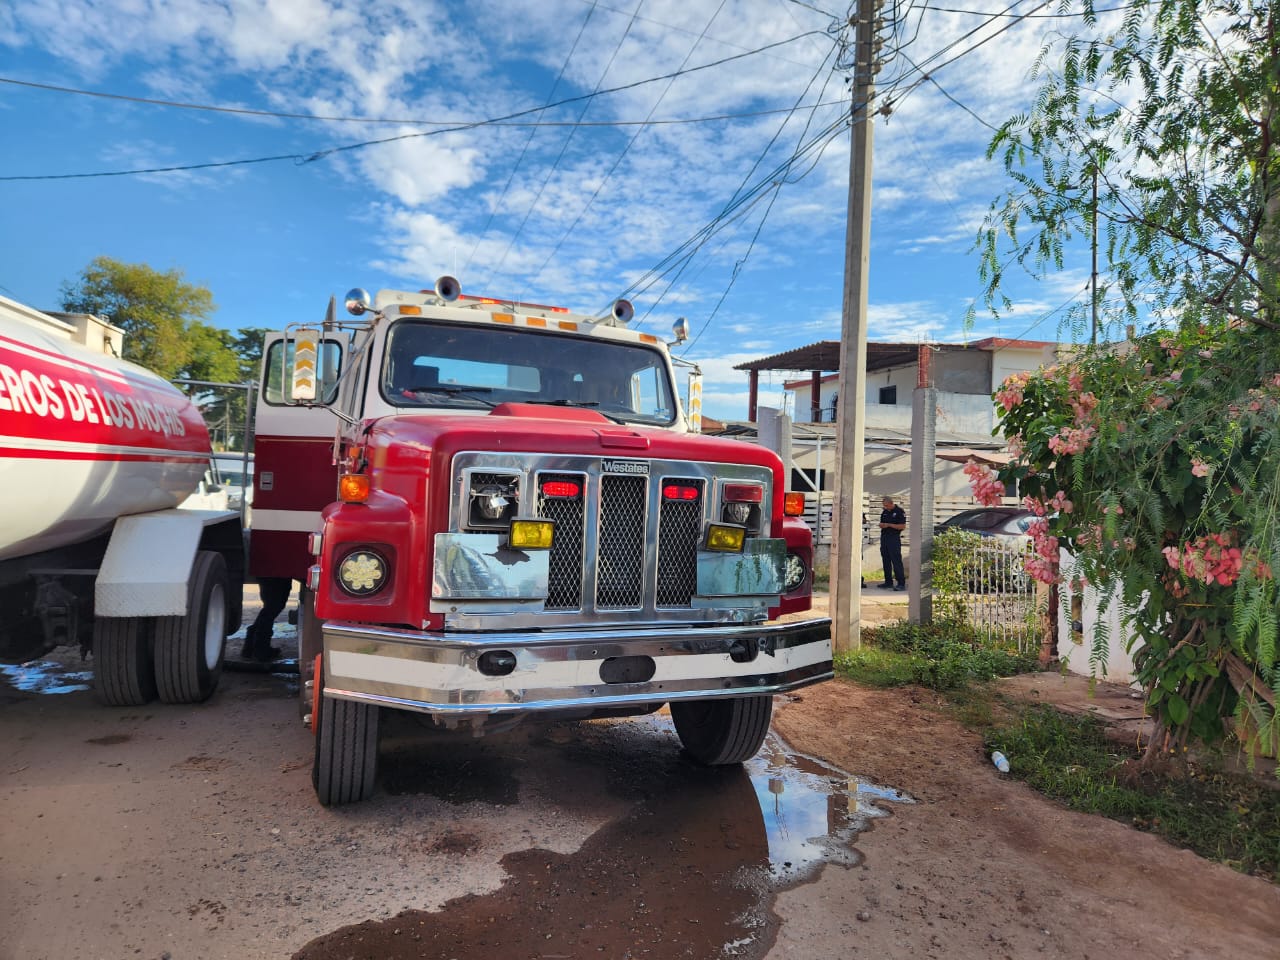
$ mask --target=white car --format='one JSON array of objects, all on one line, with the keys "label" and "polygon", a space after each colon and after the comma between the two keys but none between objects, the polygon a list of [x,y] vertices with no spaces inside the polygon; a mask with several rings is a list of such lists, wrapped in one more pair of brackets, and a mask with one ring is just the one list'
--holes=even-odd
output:
[{"label": "white car", "polygon": [[229,509],[240,509],[242,501],[251,507],[253,500],[254,463],[253,454],[248,455],[247,462],[243,453],[223,452],[214,456],[220,484],[227,490]]}]

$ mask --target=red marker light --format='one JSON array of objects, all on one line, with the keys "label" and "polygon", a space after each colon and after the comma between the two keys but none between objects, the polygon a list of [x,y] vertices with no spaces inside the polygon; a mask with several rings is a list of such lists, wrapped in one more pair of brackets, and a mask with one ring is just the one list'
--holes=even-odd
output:
[{"label": "red marker light", "polygon": [[727,502],[762,503],[763,499],[763,487],[755,484],[728,483],[724,487],[724,500]]},{"label": "red marker light", "polygon": [[581,493],[581,484],[572,481],[552,480],[543,483],[541,489],[544,496],[559,499],[577,499]]},{"label": "red marker light", "polygon": [[663,496],[665,500],[688,501],[696,501],[700,495],[698,487],[694,485],[670,483],[663,486]]}]

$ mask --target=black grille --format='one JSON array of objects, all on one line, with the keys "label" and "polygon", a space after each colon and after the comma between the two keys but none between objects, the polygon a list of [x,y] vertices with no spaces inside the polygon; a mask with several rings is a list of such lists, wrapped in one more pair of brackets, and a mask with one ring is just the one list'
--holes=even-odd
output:
[{"label": "black grille", "polygon": [[644,559],[646,550],[645,529],[648,479],[644,477],[606,475],[601,478],[601,498],[598,545],[596,602],[598,608],[618,608],[641,606]]},{"label": "black grille", "polygon": [[[545,609],[576,609],[581,606],[583,566],[583,530],[586,477],[579,474],[541,474],[539,478],[537,515],[556,524],[554,541],[549,558],[549,591]],[[563,498],[547,497],[542,494],[542,484],[554,481],[578,483],[581,493],[577,498]]]},{"label": "black grille", "polygon": [[663,500],[659,509],[659,523],[658,538],[660,553],[656,598],[658,606],[689,606],[696,589],[697,571],[697,553],[701,534],[704,485],[702,480],[679,480],[680,485],[697,487],[699,497],[694,500]]}]

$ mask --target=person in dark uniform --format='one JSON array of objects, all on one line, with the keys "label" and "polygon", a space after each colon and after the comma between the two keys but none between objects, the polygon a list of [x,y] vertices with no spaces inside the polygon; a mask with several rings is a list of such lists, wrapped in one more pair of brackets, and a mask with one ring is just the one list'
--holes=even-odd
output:
[{"label": "person in dark uniform", "polygon": [[880,585],[881,589],[905,590],[905,575],[901,550],[901,533],[906,527],[906,516],[902,508],[895,503],[892,497],[885,495],[882,499],[882,511],[880,519],[880,528],[881,532],[880,547],[885,581]]},{"label": "person in dark uniform", "polygon": [[242,659],[263,662],[275,661],[280,655],[279,649],[271,645],[274,621],[287,604],[293,588],[292,578],[261,577],[258,581],[263,606],[261,611],[247,630],[241,654]]}]

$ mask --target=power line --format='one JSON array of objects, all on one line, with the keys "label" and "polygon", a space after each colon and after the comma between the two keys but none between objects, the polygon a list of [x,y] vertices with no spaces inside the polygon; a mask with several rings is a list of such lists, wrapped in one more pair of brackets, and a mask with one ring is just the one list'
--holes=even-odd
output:
[{"label": "power line", "polygon": [[1060,19],[1086,17],[1094,14],[1134,10],[1139,4],[1133,4],[1107,8],[1095,8],[1091,10],[1072,11],[1056,13],[1034,13],[1022,15],[1007,12],[993,13],[961,8],[940,7],[930,4],[926,4],[921,11],[929,11],[981,16],[993,19],[1004,17]]},{"label": "power line", "polygon": [[[735,263],[729,282],[711,313],[685,350],[685,356],[705,331],[718,312],[721,305],[733,286],[760,233],[784,182],[797,182],[810,172],[822,154],[820,150],[812,166],[793,181],[787,181],[785,173],[777,180],[769,204],[756,230],[747,253]],[[804,99],[831,57],[839,48],[839,43],[833,43],[793,106],[791,111],[762,151],[729,201],[731,206],[782,134],[791,118],[800,107]],[[646,312],[646,318],[664,298],[692,260],[692,256],[705,244],[705,240],[684,258],[666,286]],[[798,139],[798,144],[787,164],[802,156],[800,149],[816,114],[816,106],[810,113]],[[832,77],[829,73],[823,88],[823,94]]]},{"label": "power line", "polygon": [[[325,149],[306,154],[284,154],[227,161],[126,170],[71,174],[15,175],[0,176],[0,182],[74,179],[164,173],[291,160],[300,165],[317,161],[336,154],[388,143],[474,129],[517,119],[552,108],[629,90],[660,81],[695,73],[767,51],[825,31],[810,31],[784,40],[776,41],[746,53],[736,54],[719,60],[583,95],[563,99],[552,104],[529,108],[486,120],[464,122],[431,131],[418,132],[368,140]],[[420,124],[424,121],[403,121],[408,124]]]},{"label": "power line", "polygon": [[[583,207],[530,279],[536,281],[559,250],[567,238],[571,235],[593,204],[643,131],[643,127],[635,132],[622,149]],[[700,42],[716,19],[728,0],[721,0],[720,4],[707,22],[702,33],[693,43],[681,64],[682,68],[692,58]],[[674,82],[673,78],[662,91],[650,110],[650,115],[656,111]]]},{"label": "power line", "polygon": [[[537,206],[551,179],[564,157],[577,130],[572,128],[561,145],[560,150],[545,176],[514,234],[509,239],[507,245],[497,263],[490,271],[489,280],[501,268],[515,243],[523,231]],[[621,50],[635,23],[634,13],[617,42],[596,83],[596,90],[600,88]],[[594,101],[587,101],[583,105],[580,117],[584,115]],[[643,4],[643,0],[637,0],[635,15]]]},{"label": "power line", "polygon": [[116,100],[178,109],[252,116],[265,118],[394,125],[425,125],[472,126],[510,120],[599,96],[625,91],[651,83],[707,69],[766,52],[807,37],[825,33],[814,29],[795,36],[677,72],[650,78],[514,112],[500,117],[477,121],[439,121],[416,118],[378,118],[297,113],[222,106],[151,98],[74,88],[4,77],[0,77],[0,83],[74,95]]},{"label": "power line", "polygon": [[[506,197],[537,132],[537,128],[532,128],[510,173],[500,195],[494,204],[484,225],[477,235],[475,243],[463,269],[463,273],[469,267],[493,220]],[[558,87],[598,4],[593,2],[584,19],[548,95],[553,96]],[[585,108],[579,116],[579,121],[585,113]],[[504,250],[503,259],[507,256]]]}]

